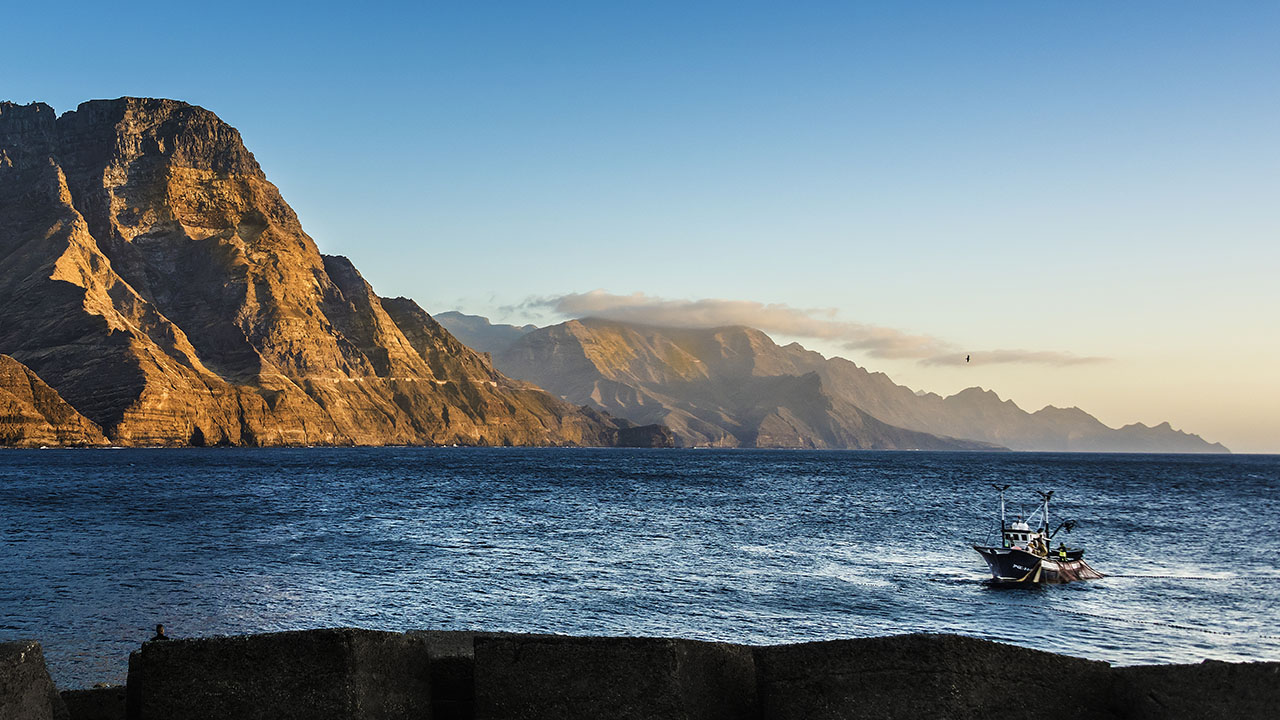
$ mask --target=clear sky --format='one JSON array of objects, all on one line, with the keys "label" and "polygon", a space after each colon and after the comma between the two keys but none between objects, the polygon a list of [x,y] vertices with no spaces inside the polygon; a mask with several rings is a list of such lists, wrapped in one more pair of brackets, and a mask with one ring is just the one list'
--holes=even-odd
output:
[{"label": "clear sky", "polygon": [[[382,295],[410,295],[430,311],[457,309],[510,322],[558,322],[559,298],[600,290],[594,298],[666,309],[770,306],[774,338],[845,356],[917,389],[945,393],[980,384],[1032,411],[1046,404],[1082,407],[1109,424],[1169,422],[1240,451],[1280,452],[1280,2],[752,3],[728,3],[268,3],[11,3],[1,10],[0,99],[46,102],[63,112],[88,99],[134,95],[172,97],[203,105],[235,126],[324,252],[348,255]],[[955,364],[924,351],[886,351],[874,338],[902,336],[978,362]]]}]

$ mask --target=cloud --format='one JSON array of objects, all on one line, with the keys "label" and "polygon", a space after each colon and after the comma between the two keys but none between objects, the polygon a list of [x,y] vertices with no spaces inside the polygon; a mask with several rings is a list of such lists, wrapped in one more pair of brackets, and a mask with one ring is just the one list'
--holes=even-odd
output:
[{"label": "cloud", "polygon": [[1099,362],[1106,359],[1048,351],[1002,350],[965,352],[954,344],[930,335],[910,333],[892,328],[837,319],[837,310],[829,308],[803,309],[781,304],[768,304],[751,301],[722,299],[672,300],[640,294],[621,295],[595,290],[590,292],[532,299],[523,304],[525,309],[548,310],[560,316],[576,318],[591,317],[664,327],[701,328],[741,325],[757,328],[767,333],[793,337],[812,338],[835,342],[847,349],[859,351],[876,358],[895,359],[915,359],[923,364],[940,366],[965,364],[967,355],[974,364],[1029,363],[1063,366]]}]

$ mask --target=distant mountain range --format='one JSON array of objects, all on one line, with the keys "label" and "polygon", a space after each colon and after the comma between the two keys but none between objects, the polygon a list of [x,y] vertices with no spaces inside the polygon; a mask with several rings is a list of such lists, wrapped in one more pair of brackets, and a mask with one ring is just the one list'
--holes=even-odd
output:
[{"label": "distant mountain range", "polygon": [[171,100],[125,98],[90,102],[59,116],[47,105],[0,102],[0,355],[0,410],[0,445],[77,444],[165,445],[404,444],[564,445],[663,444],[669,433],[580,408],[523,381],[511,380],[447,332],[411,300],[380,298],[346,258],[322,255],[234,129],[203,108]]},{"label": "distant mountain range", "polygon": [[528,324],[521,326],[506,324],[495,324],[485,317],[465,314],[455,311],[446,311],[435,315],[436,320],[458,338],[467,337],[465,344],[475,350],[491,354],[497,350],[503,350],[524,335],[539,329],[536,325]]},{"label": "distant mountain range", "polygon": [[436,317],[465,344],[491,354],[496,367],[513,377],[532,382],[572,402],[590,406],[638,422],[668,425],[682,445],[763,447],[968,449],[1002,447],[1016,450],[1118,452],[1229,452],[1224,446],[1171,428],[1166,422],[1152,428],[1138,423],[1112,429],[1080,409],[1047,407],[1031,414],[988,390],[974,387],[948,397],[916,392],[842,358],[826,358],[795,343],[780,347],[761,331],[746,327],[699,329],[660,328],[588,318],[537,329],[493,324],[481,317],[446,311]]},{"label": "distant mountain range", "polygon": [[443,312],[443,325],[408,298],[381,298],[345,257],[322,255],[234,129],[203,108],[172,100],[124,98],[89,102],[59,116],[48,105],[0,102],[0,445],[284,445],[288,444],[681,445],[849,448],[1226,451],[1164,425],[1108,428],[1081,410],[1049,408],[1030,414],[976,387],[948,398],[918,394],[840,358],[826,359],[797,345],[779,347],[760,331],[742,327],[683,331],[585,319],[546,328],[494,325],[483,318]]}]

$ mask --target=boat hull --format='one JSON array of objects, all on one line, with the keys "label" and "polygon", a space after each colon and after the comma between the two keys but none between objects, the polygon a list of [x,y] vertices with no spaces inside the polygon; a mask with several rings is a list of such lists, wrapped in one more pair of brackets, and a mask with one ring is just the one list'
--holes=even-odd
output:
[{"label": "boat hull", "polygon": [[1042,569],[1042,558],[1026,551],[1014,548],[992,547],[974,545],[973,547],[986,562],[992,574],[993,581],[1000,583],[1035,583],[1041,581]]},{"label": "boat hull", "polygon": [[974,550],[986,561],[991,572],[993,583],[1009,584],[1062,583],[1087,579],[1097,579],[1104,576],[1088,565],[1079,555],[1066,559],[1050,557],[1043,558],[1021,549],[973,545]]}]

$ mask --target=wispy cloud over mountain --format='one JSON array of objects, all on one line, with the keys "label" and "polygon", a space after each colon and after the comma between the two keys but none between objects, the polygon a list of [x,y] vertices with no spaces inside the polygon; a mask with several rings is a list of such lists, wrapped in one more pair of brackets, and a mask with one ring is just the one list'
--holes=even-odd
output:
[{"label": "wispy cloud over mountain", "polygon": [[812,338],[835,342],[847,349],[861,351],[873,357],[891,359],[914,359],[926,365],[963,365],[967,362],[987,364],[1008,363],[1027,363],[1062,366],[1102,362],[1107,358],[1078,356],[1070,353],[1013,349],[966,351],[953,343],[930,335],[913,333],[886,327],[837,319],[837,310],[829,308],[797,308],[782,304],[766,304],[753,301],[709,298],[692,300],[658,298],[641,293],[621,295],[595,290],[590,292],[531,299],[525,305],[573,318],[592,317],[665,327],[701,328],[734,325],[755,327],[768,333],[794,337]]}]

